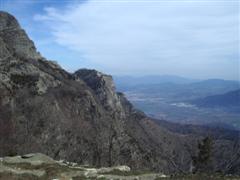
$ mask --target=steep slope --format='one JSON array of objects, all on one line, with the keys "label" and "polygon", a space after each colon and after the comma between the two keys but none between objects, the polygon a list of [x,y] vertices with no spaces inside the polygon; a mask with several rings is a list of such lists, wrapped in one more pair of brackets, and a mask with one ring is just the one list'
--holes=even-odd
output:
[{"label": "steep slope", "polygon": [[[41,152],[50,156],[56,159],[64,159],[85,165],[102,166],[127,165],[134,169],[149,169],[166,173],[185,171],[189,171],[191,154],[195,152],[196,143],[199,137],[188,136],[174,133],[160,126],[140,112],[132,107],[123,94],[115,92],[115,88],[111,76],[105,75],[94,70],[80,70],[73,74],[68,73],[52,62],[45,59],[37,52],[33,43],[19,25],[15,18],[9,14],[4,12],[0,12],[0,126],[0,156],[12,154],[22,154],[36,152]],[[214,159],[217,164],[222,163],[224,167],[229,157],[234,153],[230,150],[236,143],[232,140],[222,139],[219,144],[225,146],[218,152],[223,154],[221,159]]]}]

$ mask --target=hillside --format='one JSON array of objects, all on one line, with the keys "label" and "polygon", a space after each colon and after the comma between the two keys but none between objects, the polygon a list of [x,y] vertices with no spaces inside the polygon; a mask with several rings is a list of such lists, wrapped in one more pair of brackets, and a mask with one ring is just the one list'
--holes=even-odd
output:
[{"label": "hillside", "polygon": [[240,90],[236,90],[234,91],[233,91],[223,94],[211,96],[208,96],[204,98],[198,99],[192,101],[190,102],[198,106],[203,107],[240,107]]},{"label": "hillside", "polygon": [[[128,165],[134,170],[148,170],[167,173],[188,172],[191,165],[191,155],[196,153],[197,143],[203,136],[184,135],[170,131],[154,122],[143,113],[135,109],[122,93],[117,93],[111,76],[92,70],[83,69],[72,74],[64,70],[54,62],[47,60],[37,51],[33,43],[13,16],[5,12],[0,12],[0,139],[0,156],[41,152],[55,159],[63,159],[85,165],[100,167],[105,167],[123,165]],[[235,157],[239,142],[234,139],[223,139],[216,140],[214,148],[214,170],[226,173],[239,173],[240,159],[231,160]]]}]

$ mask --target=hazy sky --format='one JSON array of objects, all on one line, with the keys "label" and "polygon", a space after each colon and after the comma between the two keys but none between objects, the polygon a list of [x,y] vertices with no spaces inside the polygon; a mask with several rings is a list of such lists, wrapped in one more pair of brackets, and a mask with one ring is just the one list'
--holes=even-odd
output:
[{"label": "hazy sky", "polygon": [[149,75],[168,74],[177,75],[194,78],[212,78],[239,79],[240,64],[239,43],[239,0],[233,0],[126,0],[68,0],[62,1],[58,0],[0,0],[0,8],[7,11],[15,15],[19,20],[22,26],[34,41],[39,51],[48,59],[55,60],[67,70],[72,71],[85,67],[90,68],[94,68],[103,72],[116,75]]}]

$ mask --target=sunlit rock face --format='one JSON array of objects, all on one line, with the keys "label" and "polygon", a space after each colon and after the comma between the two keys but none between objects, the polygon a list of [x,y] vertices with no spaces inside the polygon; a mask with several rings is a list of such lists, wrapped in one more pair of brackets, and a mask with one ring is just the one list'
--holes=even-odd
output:
[{"label": "sunlit rock face", "polygon": [[6,48],[13,54],[14,54],[20,58],[29,58],[36,59],[41,58],[41,54],[37,52],[33,42],[30,40],[25,32],[20,26],[16,19],[12,16],[7,13],[2,12],[0,15],[0,33],[1,39],[0,41],[4,41]]},{"label": "sunlit rock face", "polygon": [[[172,132],[158,125],[143,113],[136,110],[127,100],[122,93],[115,92],[115,88],[111,76],[99,72],[94,70],[80,70],[73,74],[68,73],[56,64],[43,58],[37,51],[33,43],[19,25],[16,19],[8,13],[0,12],[0,133],[0,156],[12,154],[22,154],[38,152],[44,153],[55,159],[64,159],[84,165],[103,166],[108,166],[127,165],[134,169],[149,169],[166,173],[185,171],[189,170],[191,162],[191,156],[195,151],[196,143],[200,136],[186,134],[184,135]],[[218,153],[222,153],[221,162],[224,162],[230,155],[224,151],[229,151],[234,143],[232,140],[219,141],[218,145],[224,145]],[[218,164],[220,159],[215,159]]]},{"label": "sunlit rock face", "polygon": [[74,73],[74,75],[77,79],[81,79],[94,91],[104,108],[108,111],[108,110],[112,112],[112,116],[114,116],[120,118],[126,118],[126,114],[124,110],[124,108],[121,102],[122,95],[115,92],[116,89],[113,80],[112,76],[104,74],[95,70],[81,69]]}]

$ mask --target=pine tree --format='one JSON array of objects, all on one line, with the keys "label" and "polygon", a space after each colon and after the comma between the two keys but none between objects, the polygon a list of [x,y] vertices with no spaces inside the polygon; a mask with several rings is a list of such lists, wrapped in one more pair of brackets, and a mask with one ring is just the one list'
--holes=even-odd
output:
[{"label": "pine tree", "polygon": [[210,172],[212,169],[212,165],[213,141],[210,137],[206,137],[199,143],[198,144],[198,155],[191,158],[193,159],[194,170],[195,174],[197,172]]}]

